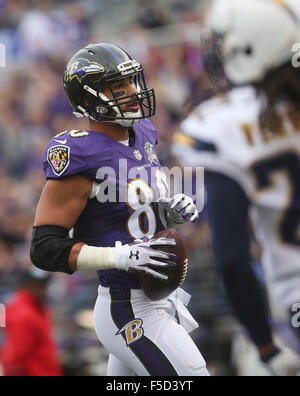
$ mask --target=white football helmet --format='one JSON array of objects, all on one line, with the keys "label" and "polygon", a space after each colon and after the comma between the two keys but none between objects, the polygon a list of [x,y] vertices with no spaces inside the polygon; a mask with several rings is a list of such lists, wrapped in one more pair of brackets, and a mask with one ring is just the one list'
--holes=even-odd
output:
[{"label": "white football helmet", "polygon": [[210,24],[214,33],[223,37],[221,47],[223,55],[223,61],[225,72],[229,80],[236,85],[240,85],[258,82],[264,79],[268,71],[282,65],[292,59],[294,54],[292,48],[296,42],[300,42],[300,0],[215,0],[212,9]]}]

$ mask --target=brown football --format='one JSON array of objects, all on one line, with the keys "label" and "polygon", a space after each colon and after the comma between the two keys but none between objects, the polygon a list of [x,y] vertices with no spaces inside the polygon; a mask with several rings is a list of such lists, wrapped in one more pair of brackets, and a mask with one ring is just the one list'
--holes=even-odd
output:
[{"label": "brown football", "polygon": [[[168,275],[169,280],[165,281],[158,279],[146,274],[140,274],[139,277],[142,289],[148,298],[154,301],[160,300],[165,298],[175,291],[178,288],[182,285],[186,277],[188,262],[184,244],[179,234],[173,229],[168,229],[162,231],[154,236],[153,239],[164,238],[175,239],[176,243],[176,246],[162,246],[158,248],[160,250],[177,255],[176,268],[174,269],[160,269],[159,272]],[[155,269],[155,267],[149,266],[151,268]]]}]

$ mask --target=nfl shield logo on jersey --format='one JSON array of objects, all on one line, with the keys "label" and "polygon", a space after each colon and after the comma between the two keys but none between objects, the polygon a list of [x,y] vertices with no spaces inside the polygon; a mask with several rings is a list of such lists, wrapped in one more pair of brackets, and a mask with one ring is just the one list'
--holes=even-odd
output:
[{"label": "nfl shield logo on jersey", "polygon": [[54,146],[48,150],[48,161],[51,166],[54,173],[58,176],[63,174],[66,170],[69,165],[70,161],[70,148],[66,146]]},{"label": "nfl shield logo on jersey", "polygon": [[143,156],[142,158],[142,155],[139,150],[135,150],[134,153],[135,156],[137,160],[142,160]]}]

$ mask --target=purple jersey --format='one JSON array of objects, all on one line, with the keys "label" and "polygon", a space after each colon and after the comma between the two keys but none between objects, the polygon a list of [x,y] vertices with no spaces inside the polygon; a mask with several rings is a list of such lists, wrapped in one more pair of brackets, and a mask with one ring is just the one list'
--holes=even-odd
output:
[{"label": "purple jersey", "polygon": [[[93,191],[84,210],[74,228],[74,238],[79,242],[84,242],[90,246],[107,247],[114,247],[117,240],[125,244],[147,235],[152,235],[164,229],[159,218],[157,199],[167,194],[166,181],[156,154],[157,133],[150,120],[143,120],[133,128],[133,144],[127,146],[117,141],[113,140],[98,132],[90,131],[68,131],[51,140],[46,150],[44,158],[44,170],[47,179],[60,179],[74,175],[84,175],[93,181]],[[97,271],[101,285],[106,287],[123,288],[140,288],[137,274],[116,270]]]}]

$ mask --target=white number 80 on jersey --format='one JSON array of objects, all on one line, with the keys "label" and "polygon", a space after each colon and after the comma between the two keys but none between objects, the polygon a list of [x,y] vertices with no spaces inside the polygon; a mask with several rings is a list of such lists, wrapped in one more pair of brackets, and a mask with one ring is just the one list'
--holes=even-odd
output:
[{"label": "white number 80 on jersey", "polygon": [[[127,225],[128,233],[135,239],[140,239],[148,235],[153,235],[156,233],[157,221],[153,206],[155,199],[155,192],[146,182],[141,179],[134,179],[128,183],[127,190],[127,204],[133,211],[133,213],[128,220]],[[159,198],[168,196],[168,190],[166,176],[163,172],[157,171],[155,175],[156,177],[156,183],[159,193]]]}]

